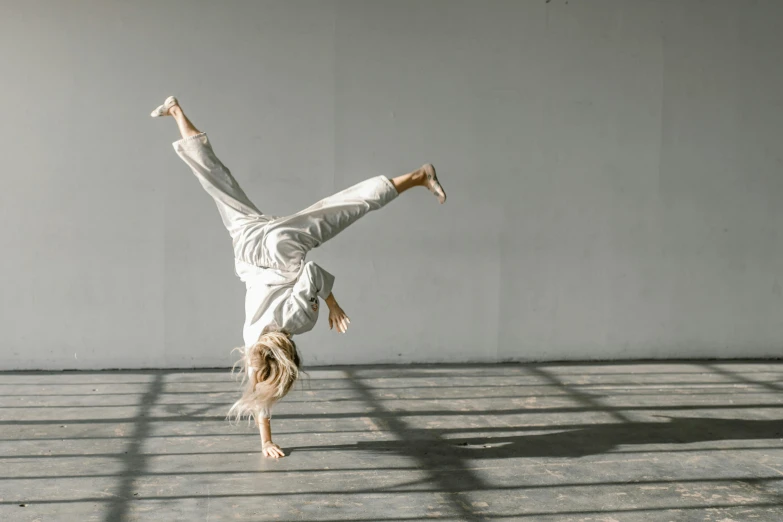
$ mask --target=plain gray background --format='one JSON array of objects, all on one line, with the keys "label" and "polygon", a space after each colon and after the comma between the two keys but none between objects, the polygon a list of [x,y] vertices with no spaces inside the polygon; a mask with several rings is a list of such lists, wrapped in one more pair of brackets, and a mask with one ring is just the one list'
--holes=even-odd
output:
[{"label": "plain gray background", "polygon": [[689,357],[763,357],[783,354],[783,157],[781,123],[783,119],[783,2],[734,0],[336,1],[0,1],[2,189],[0,193],[0,366],[4,369],[195,367],[230,365],[230,349],[241,344],[244,286],[234,277],[230,243],[214,205],[169,145],[178,136],[172,119],[152,120],[148,113],[169,94],[177,95],[197,126],[208,132],[216,150],[257,205],[267,214],[288,214],[368,176],[401,174],[427,161],[435,162],[451,198],[443,208],[425,191],[416,192],[369,216],[310,256],[337,276],[334,293],[353,320],[345,337],[329,331],[324,320],[299,342],[306,364]]}]

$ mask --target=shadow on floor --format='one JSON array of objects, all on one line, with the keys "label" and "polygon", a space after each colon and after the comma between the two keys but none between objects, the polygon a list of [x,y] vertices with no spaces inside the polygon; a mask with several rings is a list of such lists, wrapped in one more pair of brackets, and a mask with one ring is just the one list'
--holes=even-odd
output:
[{"label": "shadow on floor", "polygon": [[576,458],[610,452],[624,445],[667,444],[685,444],[709,441],[779,439],[783,438],[783,423],[778,420],[750,420],[695,418],[671,418],[670,422],[612,423],[554,433],[514,436],[456,438],[443,439],[437,436],[439,430],[408,430],[403,440],[391,441],[364,441],[351,445],[289,448],[289,451],[304,450],[310,451],[353,450],[384,452],[394,452],[407,457],[418,457],[425,454],[431,458],[439,456],[445,459],[496,458],[525,458],[548,457]]},{"label": "shadow on floor", "polygon": [[[451,510],[461,521],[485,520],[470,504],[472,492],[495,489],[474,467],[473,459],[538,458],[575,458],[608,453],[627,445],[677,445],[711,441],[783,439],[783,423],[779,420],[755,420],[658,416],[659,422],[634,422],[628,412],[658,410],[666,411],[707,410],[712,408],[744,410],[782,408],[782,404],[701,404],[670,406],[665,404],[617,407],[605,404],[601,399],[612,395],[599,396],[569,382],[566,377],[546,365],[519,365],[536,382],[523,384],[528,387],[542,386],[572,400],[571,406],[541,409],[498,409],[472,412],[433,409],[408,411],[393,409],[379,394],[384,388],[370,386],[360,370],[344,369],[340,377],[323,380],[339,382],[338,388],[353,391],[352,399],[365,405],[361,412],[347,413],[332,412],[298,415],[278,415],[279,419],[335,419],[365,417],[371,418],[397,440],[362,441],[352,444],[285,448],[295,455],[297,451],[359,451],[395,454],[415,461],[415,469],[425,472],[429,490],[443,492]],[[89,501],[106,502],[105,521],[125,520],[129,517],[131,503],[139,499],[134,492],[137,480],[150,474],[150,458],[154,455],[145,450],[145,442],[154,435],[155,422],[225,422],[224,416],[208,415],[217,403],[167,404],[160,399],[167,394],[187,394],[166,388],[169,372],[146,372],[154,376],[140,393],[135,414],[132,419],[107,417],[67,420],[70,425],[132,422],[135,427],[122,454],[104,456],[117,458],[121,465],[117,473],[105,475],[117,480],[110,499],[94,498]],[[516,426],[478,428],[471,426],[443,429],[413,427],[409,421],[413,416],[457,416],[467,419],[477,416],[551,413],[555,414],[601,412],[611,418],[611,423],[578,425],[558,422],[544,427]],[[774,393],[782,391],[778,381],[758,381],[742,373],[715,364],[701,364],[705,374],[719,375],[723,384],[747,384]],[[43,415],[33,419],[0,421],[0,426],[32,426],[56,423],[60,421]],[[408,386],[404,388],[467,388],[486,388],[499,389],[503,385],[450,383],[446,386]],[[389,370],[397,377],[421,377],[422,368]],[[494,436],[469,436],[471,431],[500,434]],[[169,415],[154,416],[160,408]],[[554,433],[534,433],[548,429]],[[706,379],[705,384],[713,384],[715,380]],[[200,498],[199,494],[181,498]],[[444,372],[436,377],[449,378]],[[519,389],[519,382],[509,387]],[[249,438],[258,436],[250,431]],[[464,373],[450,377],[465,377]],[[524,436],[519,432],[534,432]],[[165,497],[169,501],[180,497]]]}]

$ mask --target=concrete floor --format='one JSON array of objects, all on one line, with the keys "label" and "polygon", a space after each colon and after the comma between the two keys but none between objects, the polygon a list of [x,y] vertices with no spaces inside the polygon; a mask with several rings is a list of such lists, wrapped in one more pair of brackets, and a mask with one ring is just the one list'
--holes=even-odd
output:
[{"label": "concrete floor", "polygon": [[258,434],[248,425],[230,426],[223,418],[237,386],[225,371],[0,373],[0,521],[237,520],[313,521],[512,520],[561,521],[770,521],[783,521],[783,361],[759,362],[711,362],[556,364],[322,368],[310,370],[310,380],[278,406],[274,420],[275,440],[291,454],[278,462],[260,457]]}]

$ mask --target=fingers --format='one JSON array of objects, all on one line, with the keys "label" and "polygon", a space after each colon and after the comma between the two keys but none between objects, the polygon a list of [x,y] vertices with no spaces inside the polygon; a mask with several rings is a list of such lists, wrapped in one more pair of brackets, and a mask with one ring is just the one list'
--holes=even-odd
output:
[{"label": "fingers", "polygon": [[283,457],[286,455],[279,446],[272,444],[264,447],[262,452],[265,457],[270,458],[278,458]]},{"label": "fingers", "polygon": [[343,313],[336,321],[338,332],[342,333],[346,333],[348,325],[348,322],[347,317]]},{"label": "fingers", "polygon": [[284,455],[283,451],[279,448],[271,448],[269,452],[269,457],[277,459],[278,458],[284,457]]},{"label": "fingers", "polygon": [[342,312],[336,312],[329,315],[329,326],[330,330],[335,329],[340,333],[346,333],[351,320]]}]

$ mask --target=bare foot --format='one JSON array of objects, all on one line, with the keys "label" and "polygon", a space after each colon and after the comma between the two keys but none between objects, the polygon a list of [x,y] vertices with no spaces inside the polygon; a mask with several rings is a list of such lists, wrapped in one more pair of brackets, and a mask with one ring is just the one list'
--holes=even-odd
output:
[{"label": "bare foot", "polygon": [[176,97],[170,96],[165,100],[163,104],[157,107],[151,114],[152,117],[161,117],[171,115],[171,110],[174,106],[178,108],[178,101]]},{"label": "bare foot", "polygon": [[428,188],[437,198],[440,204],[446,203],[446,194],[437,177],[434,165],[430,164],[426,164],[420,169],[424,176],[424,186]]}]

